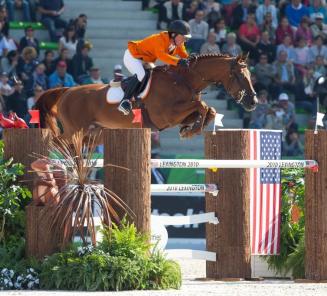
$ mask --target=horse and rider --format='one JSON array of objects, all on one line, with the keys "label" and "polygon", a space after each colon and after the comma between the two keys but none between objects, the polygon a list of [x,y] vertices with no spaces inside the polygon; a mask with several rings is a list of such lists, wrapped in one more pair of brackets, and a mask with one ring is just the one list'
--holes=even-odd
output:
[{"label": "horse and rider", "polygon": [[[132,109],[131,99],[136,96],[140,86],[145,76],[145,71],[143,66],[143,62],[149,63],[153,63],[159,60],[167,64],[175,66],[180,65],[183,67],[188,67],[188,59],[189,55],[186,50],[185,43],[191,37],[189,24],[186,22],[181,20],[177,20],[170,23],[168,30],[160,33],[151,35],[139,41],[130,41],[124,55],[124,64],[128,71],[133,75],[127,86],[124,97],[119,105],[118,110],[122,112],[124,115],[128,115]],[[176,57],[177,54],[180,58]]]},{"label": "horse and rider", "polygon": [[[147,78],[151,76],[151,84],[141,102],[141,107],[143,118],[143,126],[157,130],[162,130],[180,125],[180,137],[191,137],[199,133],[214,119],[216,112],[214,108],[210,107],[202,100],[201,91],[211,84],[222,84],[230,95],[247,110],[252,111],[257,103],[257,98],[251,82],[250,73],[247,66],[247,57],[243,56],[233,57],[219,54],[199,55],[189,55],[186,50],[185,43],[191,37],[190,28],[187,22],[179,20],[170,23],[168,30],[148,36],[142,40],[128,42],[128,47],[124,54],[124,64],[132,76],[122,81],[121,85],[124,92],[122,99],[119,104],[106,99],[112,84],[104,85],[94,84],[77,86],[70,88],[57,88],[47,90],[38,100],[34,107],[40,111],[40,123],[42,128],[50,128],[54,135],[69,140],[79,130],[89,131],[94,128],[131,128],[135,127],[131,110],[134,105],[133,98],[137,99],[139,94],[144,88]],[[148,73],[144,67],[144,63],[152,64],[158,60],[162,61],[164,66],[157,66]],[[61,130],[57,126],[60,121]]]}]

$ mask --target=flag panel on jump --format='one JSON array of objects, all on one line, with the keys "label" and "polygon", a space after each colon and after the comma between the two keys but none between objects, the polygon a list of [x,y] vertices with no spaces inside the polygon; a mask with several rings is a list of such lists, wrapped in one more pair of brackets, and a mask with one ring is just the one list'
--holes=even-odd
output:
[{"label": "flag panel on jump", "polygon": [[[251,243],[252,255],[271,255],[279,254],[280,248],[280,224],[281,190],[280,169],[270,168],[252,168],[250,171],[250,195]],[[281,145],[282,133],[279,131],[267,131],[253,130],[249,133],[251,138],[250,145],[250,158],[253,160],[277,160],[281,159]]]}]

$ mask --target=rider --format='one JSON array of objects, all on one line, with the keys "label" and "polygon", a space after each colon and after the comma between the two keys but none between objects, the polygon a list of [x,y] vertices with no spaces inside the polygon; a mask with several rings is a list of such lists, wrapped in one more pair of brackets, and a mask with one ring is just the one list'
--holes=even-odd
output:
[{"label": "rider", "polygon": [[[185,41],[191,37],[189,24],[186,22],[181,20],[177,20],[170,23],[168,30],[160,33],[151,35],[142,40],[128,42],[128,48],[125,52],[124,57],[124,65],[133,76],[129,79],[124,96],[118,108],[124,115],[128,115],[132,109],[131,100],[137,92],[145,75],[145,71],[142,64],[142,61],[149,63],[153,63],[158,59],[167,64],[174,65],[180,65],[184,67],[188,67],[188,54],[184,46]],[[180,58],[176,57],[177,54]]]}]

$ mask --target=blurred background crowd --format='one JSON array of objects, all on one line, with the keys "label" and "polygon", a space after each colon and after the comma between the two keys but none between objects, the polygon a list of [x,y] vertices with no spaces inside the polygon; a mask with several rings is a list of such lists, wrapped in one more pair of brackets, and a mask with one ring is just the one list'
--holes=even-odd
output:
[{"label": "blurred background crowd", "polygon": [[[89,55],[93,45],[84,38],[87,28],[87,14],[77,15],[75,19],[64,19],[62,15],[65,8],[63,0],[4,0],[0,4],[0,112],[5,114],[11,111],[16,112],[19,117],[28,119],[28,110],[32,108],[38,97],[47,89],[62,86],[69,87],[82,84],[99,83],[107,83],[107,79],[101,77],[100,70]],[[16,12],[20,14],[23,22],[18,23],[24,28],[24,35],[19,38],[12,38],[10,27],[17,25]],[[50,42],[42,42],[35,37],[35,27],[43,26],[48,32]],[[121,65],[117,65],[114,71],[118,73],[122,71]],[[115,79],[121,79],[118,75]]]},{"label": "blurred background crowd", "polygon": [[[325,0],[255,0],[168,0],[142,0],[143,8],[157,13],[157,24],[153,31],[166,29],[172,20],[182,19],[190,23],[192,38],[186,43],[189,53],[220,53],[235,56],[241,53],[249,53],[249,64],[253,83],[259,99],[259,106],[253,113],[247,113],[235,105],[224,89],[220,87],[217,99],[227,99],[232,109],[237,109],[243,121],[243,127],[248,128],[282,129],[284,133],[284,154],[288,156],[302,155],[303,149],[301,134],[304,128],[313,126],[318,107],[323,113],[327,105],[327,92],[322,88],[317,92],[317,78],[326,75],[327,49],[327,13]],[[94,64],[91,56],[92,44],[85,39],[88,19],[86,14],[79,14],[73,19],[64,19],[63,14],[65,8],[63,0],[1,0],[0,9],[0,112],[7,113],[14,110],[21,118],[26,118],[28,110],[32,108],[36,100],[44,90],[55,87],[95,83],[107,83],[112,77],[102,78],[98,65]],[[24,24],[24,35],[13,39],[10,28],[17,20],[18,12]],[[39,24],[49,32],[49,44],[35,38],[35,24]],[[122,65],[117,65],[112,69],[108,69],[107,75],[113,70],[115,74],[113,78],[117,80],[121,79]],[[305,126],[297,121],[298,114],[307,114]],[[316,103],[319,94],[319,104]]]}]

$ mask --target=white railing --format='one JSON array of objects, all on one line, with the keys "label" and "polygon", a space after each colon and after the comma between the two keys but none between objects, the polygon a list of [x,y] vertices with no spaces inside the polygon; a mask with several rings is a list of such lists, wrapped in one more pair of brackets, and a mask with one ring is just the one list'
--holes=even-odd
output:
[{"label": "white railing", "polygon": [[[314,168],[318,167],[317,161],[313,160],[226,160],[204,159],[151,159],[151,164],[152,168],[205,168],[209,169],[214,168],[240,168],[238,169],[247,168],[278,168],[276,169],[285,168]],[[104,160],[100,158],[90,160],[90,162],[85,164],[90,166],[97,167],[103,167]],[[54,162],[58,162],[69,166],[69,163],[62,159],[53,159]]]}]

